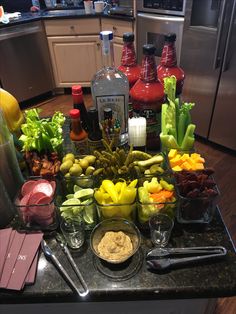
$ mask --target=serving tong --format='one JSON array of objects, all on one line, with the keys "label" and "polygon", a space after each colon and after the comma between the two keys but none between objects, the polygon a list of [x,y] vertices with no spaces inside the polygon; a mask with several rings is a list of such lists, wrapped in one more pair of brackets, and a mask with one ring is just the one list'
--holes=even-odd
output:
[{"label": "serving tong", "polygon": [[190,263],[196,263],[200,261],[204,261],[224,256],[227,254],[227,250],[222,246],[208,246],[206,247],[200,247],[178,248],[155,248],[147,253],[146,260],[147,268],[151,270],[164,270],[176,266],[183,266]]},{"label": "serving tong", "polygon": [[79,296],[84,297],[89,293],[89,291],[87,285],[84,280],[75,262],[68,248],[64,239],[62,235],[56,234],[56,239],[60,245],[63,251],[66,255],[74,271],[79,279],[83,289],[82,293],[80,290],[76,285],[68,273],[54,254],[50,248],[47,244],[45,240],[41,240],[41,247],[46,257],[50,259],[54,265],[58,270],[70,286]]}]

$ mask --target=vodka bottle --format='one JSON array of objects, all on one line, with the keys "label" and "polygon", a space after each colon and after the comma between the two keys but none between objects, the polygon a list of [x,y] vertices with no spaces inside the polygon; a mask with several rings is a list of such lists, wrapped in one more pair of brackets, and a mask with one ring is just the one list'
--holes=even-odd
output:
[{"label": "vodka bottle", "polygon": [[97,72],[92,80],[91,84],[91,88],[93,99],[95,105],[98,110],[99,121],[102,126],[104,117],[104,108],[111,108],[113,113],[114,119],[119,122],[120,130],[120,145],[127,143],[128,137],[128,112],[129,90],[129,83],[128,79],[125,74],[117,69],[114,65],[113,43],[112,41],[113,37],[113,33],[110,31],[102,31],[100,34],[100,38],[102,42],[102,54],[103,66],[101,70]]}]

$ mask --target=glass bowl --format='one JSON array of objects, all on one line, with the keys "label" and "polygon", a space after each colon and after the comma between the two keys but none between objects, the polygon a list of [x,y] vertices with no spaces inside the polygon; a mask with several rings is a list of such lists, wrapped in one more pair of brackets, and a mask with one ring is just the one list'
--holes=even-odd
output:
[{"label": "glass bowl", "polygon": [[[41,230],[45,231],[49,230],[55,230],[58,226],[56,211],[55,199],[57,192],[57,186],[56,181],[49,181],[38,177],[38,178],[26,180],[19,190],[15,199],[14,204],[18,213],[19,218],[20,222],[20,228],[30,230]],[[52,187],[52,193],[50,197],[43,193],[46,189],[42,188],[37,191],[34,187],[46,182]]]},{"label": "glass bowl", "polygon": [[[109,263],[115,264],[119,264],[124,262],[133,256],[138,250],[140,246],[141,242],[141,235],[137,227],[132,222],[125,219],[117,218],[114,218],[101,221],[93,230],[90,237],[90,246],[93,253],[99,258]],[[114,238],[108,241],[103,247],[103,249],[105,248],[107,254],[101,252],[101,247],[99,250],[99,243],[101,246],[101,241],[108,232],[122,232],[122,236],[129,236],[129,243],[132,242],[131,248],[128,253],[124,250],[130,246],[124,247],[124,243],[129,244],[122,240],[124,237],[120,238],[121,234],[115,234],[119,237],[114,242]]]},{"label": "glass bowl", "polygon": [[59,183],[59,192],[56,199],[56,203],[58,208],[60,217],[64,219],[76,220],[80,216],[82,217],[85,225],[85,230],[92,230],[97,223],[97,211],[93,196],[94,192],[93,185],[93,179],[88,177],[71,177],[67,178],[62,178]]}]

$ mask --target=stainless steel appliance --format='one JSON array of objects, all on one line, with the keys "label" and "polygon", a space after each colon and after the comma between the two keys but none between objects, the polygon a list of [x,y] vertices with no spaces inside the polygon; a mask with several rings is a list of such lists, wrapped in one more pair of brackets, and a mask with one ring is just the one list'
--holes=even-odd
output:
[{"label": "stainless steel appliance", "polygon": [[50,59],[45,32],[41,22],[35,22],[5,27],[0,29],[0,85],[9,92],[20,102],[24,101],[39,95],[53,90],[54,86],[51,68]]},{"label": "stainless steel appliance", "polygon": [[183,99],[195,102],[196,104],[192,112],[193,121],[197,126],[195,133],[211,141],[234,150],[236,150],[236,105],[235,101],[236,97],[236,21],[235,12],[236,0],[187,0],[184,31],[181,56],[181,66],[184,70],[186,75],[183,91]]},{"label": "stainless steel appliance", "polygon": [[142,56],[142,46],[147,43],[155,45],[156,49],[156,60],[157,64],[159,63],[164,43],[164,35],[168,33],[172,32],[176,33],[177,38],[176,42],[176,46],[177,60],[179,64],[180,59],[182,39],[183,30],[184,22],[185,8],[185,4],[186,0],[172,0],[167,1],[159,0],[138,0],[137,3],[137,49],[138,61],[141,62]]}]

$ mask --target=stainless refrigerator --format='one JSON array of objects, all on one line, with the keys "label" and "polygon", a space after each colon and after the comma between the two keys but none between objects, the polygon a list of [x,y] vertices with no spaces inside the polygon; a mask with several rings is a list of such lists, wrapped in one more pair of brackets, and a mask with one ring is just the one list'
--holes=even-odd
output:
[{"label": "stainless refrigerator", "polygon": [[236,150],[236,16],[235,12],[236,8],[236,0],[187,0],[186,6],[185,21],[182,44],[181,57],[180,65],[184,69],[186,76],[182,97],[184,101],[192,101],[196,104],[192,112],[193,121],[197,126],[195,133],[213,142],[234,150]]}]

